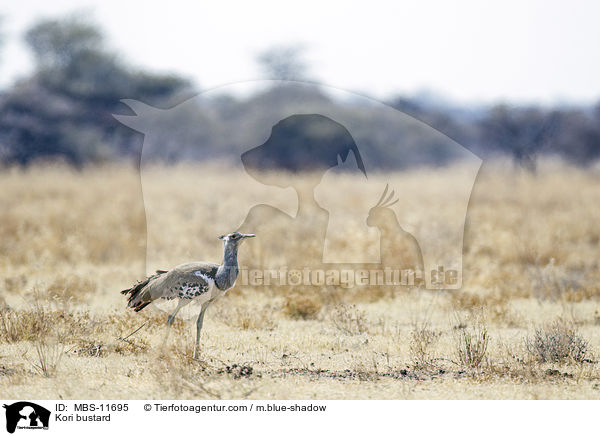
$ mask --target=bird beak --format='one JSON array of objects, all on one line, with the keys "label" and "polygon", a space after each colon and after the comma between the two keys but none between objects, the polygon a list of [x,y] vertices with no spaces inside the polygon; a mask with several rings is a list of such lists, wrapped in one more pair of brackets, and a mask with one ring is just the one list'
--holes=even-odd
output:
[{"label": "bird beak", "polygon": [[243,237],[245,238],[249,238],[256,237],[256,235],[254,234],[244,234]]}]

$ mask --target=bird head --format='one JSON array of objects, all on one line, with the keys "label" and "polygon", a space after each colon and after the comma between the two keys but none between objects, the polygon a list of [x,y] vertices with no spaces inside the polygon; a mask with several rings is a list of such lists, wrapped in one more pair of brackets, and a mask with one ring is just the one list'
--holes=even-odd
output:
[{"label": "bird head", "polygon": [[219,239],[223,240],[225,246],[239,246],[247,238],[251,238],[257,236],[253,234],[245,234],[238,232],[234,232],[229,234],[219,236]]}]

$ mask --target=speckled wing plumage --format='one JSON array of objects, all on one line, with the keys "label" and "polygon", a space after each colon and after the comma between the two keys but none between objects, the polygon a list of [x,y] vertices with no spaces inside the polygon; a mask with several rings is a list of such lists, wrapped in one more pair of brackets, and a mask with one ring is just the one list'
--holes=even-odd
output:
[{"label": "speckled wing plumage", "polygon": [[161,299],[171,300],[177,298],[189,300],[204,296],[208,299],[215,285],[215,276],[218,269],[219,265],[213,263],[203,262],[193,262],[180,265],[168,271],[160,271],[144,280],[137,283],[134,287],[122,291],[123,294],[129,294],[128,306],[132,308],[136,311],[139,311],[155,300]]},{"label": "speckled wing plumage", "polygon": [[220,265],[204,262],[193,262],[180,265],[172,269],[152,283],[148,288],[153,301],[158,298],[163,298],[169,300],[176,298],[193,299],[211,291],[214,284],[214,278]]}]

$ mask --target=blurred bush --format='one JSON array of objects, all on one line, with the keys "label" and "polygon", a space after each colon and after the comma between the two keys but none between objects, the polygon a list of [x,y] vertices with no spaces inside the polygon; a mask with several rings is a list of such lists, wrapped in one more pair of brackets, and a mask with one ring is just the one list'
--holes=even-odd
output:
[{"label": "blurred bush", "polygon": [[40,159],[59,158],[77,166],[87,163],[115,159],[135,152],[135,133],[120,124],[110,115],[121,108],[120,99],[129,97],[151,102],[160,102],[183,91],[189,85],[185,80],[170,76],[152,75],[134,70],[121,62],[117,55],[107,50],[103,35],[97,26],[77,16],[64,19],[41,21],[28,30],[25,39],[34,57],[35,71],[33,75],[20,81],[0,96],[0,158],[3,162],[24,165]]},{"label": "blurred bush", "polygon": [[[123,98],[139,100],[151,105],[171,107],[193,93],[192,85],[185,79],[172,75],[151,74],[134,69],[108,49],[101,29],[84,17],[75,15],[64,18],[39,21],[26,32],[25,39],[35,61],[34,73],[0,93],[0,163],[26,165],[39,160],[63,160],[75,166],[121,159],[139,160],[142,136],[112,118],[112,113],[124,113]],[[149,145],[147,157],[169,161],[220,159],[238,156],[243,150],[236,150],[231,135],[243,135],[260,124],[264,111],[282,109],[288,102],[300,100],[310,106],[340,105],[356,119],[377,127],[378,137],[373,139],[371,132],[352,131],[368,150],[372,166],[384,169],[398,169],[423,165],[443,165],[458,158],[439,143],[407,125],[399,126],[387,119],[371,119],[367,108],[348,102],[341,103],[315,89],[300,96],[284,82],[275,82],[272,86],[243,98],[225,94],[181,117],[165,121],[165,133],[155,153]],[[431,126],[482,157],[508,156],[519,166],[534,172],[539,155],[554,155],[578,165],[588,165],[600,158],[600,107],[518,107],[505,104],[488,107],[462,108],[435,98],[398,96],[387,99],[389,105]],[[277,46],[263,52],[256,58],[264,74],[269,78],[285,80],[309,80],[302,47]],[[237,131],[229,128],[236,123],[245,127]],[[397,143],[402,143],[403,154],[397,152]],[[200,142],[204,143],[200,153],[196,145]],[[387,146],[373,146],[374,141]]]}]

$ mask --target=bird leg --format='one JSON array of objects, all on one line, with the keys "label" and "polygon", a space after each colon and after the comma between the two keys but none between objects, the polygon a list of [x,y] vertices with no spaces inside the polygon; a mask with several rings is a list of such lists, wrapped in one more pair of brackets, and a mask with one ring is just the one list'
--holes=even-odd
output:
[{"label": "bird leg", "polygon": [[186,305],[189,301],[181,300],[180,300],[177,306],[173,312],[169,315],[167,325],[167,329],[161,348],[161,354],[164,354],[164,350],[168,340],[171,328],[172,325],[175,319],[177,314],[182,307]]},{"label": "bird leg", "polygon": [[208,306],[208,304],[206,304],[202,306],[200,313],[197,320],[197,330],[196,341],[194,351],[193,359],[197,360],[199,357],[198,355],[200,339],[200,335],[203,324],[204,315],[206,310]]}]

